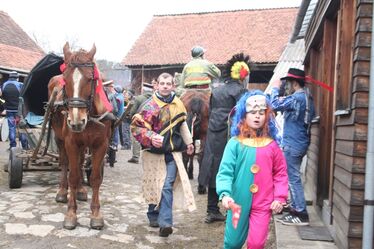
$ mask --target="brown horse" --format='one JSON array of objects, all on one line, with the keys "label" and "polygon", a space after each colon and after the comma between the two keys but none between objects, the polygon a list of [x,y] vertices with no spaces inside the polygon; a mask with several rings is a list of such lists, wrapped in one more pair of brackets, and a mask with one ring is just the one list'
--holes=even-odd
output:
[{"label": "brown horse", "polygon": [[[208,126],[209,112],[209,108],[210,92],[205,90],[190,90],[186,90],[186,91],[181,97],[182,102],[183,102],[187,110],[187,123],[189,127],[192,134],[194,146],[196,145],[196,140],[200,140],[200,151],[195,151],[192,155],[188,155],[184,151],[183,156],[183,161],[190,180],[193,179],[193,167],[194,169],[193,160],[196,153],[198,156],[199,169],[200,169],[203,156],[204,147],[207,133]],[[204,187],[199,185],[198,188],[198,193],[203,194],[206,192]]]},{"label": "brown horse", "polygon": [[62,76],[56,76],[52,78],[49,84],[51,88],[55,81],[62,81],[62,97],[66,110],[62,128],[62,135],[64,138],[64,146],[69,164],[69,181],[70,193],[68,201],[68,210],[65,216],[63,226],[67,229],[74,229],[77,224],[77,217],[76,213],[77,207],[77,192],[81,178],[81,165],[85,152],[88,147],[92,154],[91,158],[92,172],[90,176],[90,184],[93,190],[91,205],[91,219],[90,226],[94,229],[101,229],[104,225],[104,221],[100,211],[99,189],[103,179],[103,160],[110,140],[112,129],[112,119],[108,117],[112,108],[107,100],[102,88],[102,83],[100,79],[98,70],[94,61],[94,56],[97,50],[94,45],[90,51],[81,50],[74,52],[71,51],[68,43],[66,43],[63,49],[65,66]]},{"label": "brown horse", "polygon": [[[50,124],[55,134],[54,138],[59,150],[59,166],[61,170],[59,188],[55,198],[56,202],[67,203],[68,185],[67,172],[68,174],[68,160],[65,149],[64,144],[63,128],[65,115],[63,114],[68,110],[63,104],[63,98],[62,94],[63,84],[62,85],[63,79],[62,75],[57,75],[48,85],[48,95],[50,99],[54,89],[57,93],[56,100],[53,107],[50,120]],[[78,187],[77,199],[81,201],[87,201],[87,189],[82,185],[83,181],[83,174],[81,169],[80,181]],[[84,155],[82,155],[80,164],[82,168],[84,156]]]}]

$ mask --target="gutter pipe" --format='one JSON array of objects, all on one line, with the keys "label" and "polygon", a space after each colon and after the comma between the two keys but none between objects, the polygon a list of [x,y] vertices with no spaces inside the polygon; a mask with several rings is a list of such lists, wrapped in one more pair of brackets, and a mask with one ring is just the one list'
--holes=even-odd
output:
[{"label": "gutter pipe", "polygon": [[[371,49],[370,72],[369,99],[368,118],[368,124],[367,147],[366,157],[365,174],[365,186],[364,205],[363,228],[362,249],[372,249],[373,247],[374,204],[374,141],[374,75],[374,25],[372,25],[371,42]],[[374,14],[372,15],[372,23],[374,23]],[[374,2],[372,5],[373,13],[374,13]]]}]

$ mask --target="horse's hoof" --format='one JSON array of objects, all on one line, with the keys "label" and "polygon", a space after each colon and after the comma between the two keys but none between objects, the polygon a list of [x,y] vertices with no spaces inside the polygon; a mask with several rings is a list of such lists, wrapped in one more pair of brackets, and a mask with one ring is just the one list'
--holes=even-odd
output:
[{"label": "horse's hoof", "polygon": [[76,228],[77,224],[77,218],[69,218],[65,217],[63,224],[63,226],[65,229],[72,230]]},{"label": "horse's hoof", "polygon": [[87,198],[87,193],[85,192],[78,192],[77,195],[77,199],[80,201],[87,201],[88,197]]},{"label": "horse's hoof", "polygon": [[67,195],[68,194],[57,194],[55,198],[55,201],[61,203],[66,203],[68,202]]},{"label": "horse's hoof", "polygon": [[188,173],[188,176],[190,180],[194,178],[193,175],[193,173]]},{"label": "horse's hoof", "polygon": [[104,226],[104,219],[102,218],[91,218],[90,222],[90,226],[92,229],[101,230]]},{"label": "horse's hoof", "polygon": [[199,185],[198,188],[198,194],[203,195],[207,193],[207,191],[205,187],[201,185]]}]

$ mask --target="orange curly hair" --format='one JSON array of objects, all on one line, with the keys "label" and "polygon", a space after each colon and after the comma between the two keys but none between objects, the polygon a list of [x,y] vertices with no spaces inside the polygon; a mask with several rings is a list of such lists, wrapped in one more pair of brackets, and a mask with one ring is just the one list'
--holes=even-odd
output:
[{"label": "orange curly hair", "polygon": [[268,124],[269,117],[271,114],[272,110],[269,108],[265,110],[265,119],[264,126],[263,126],[261,134],[257,134],[257,130],[254,129],[248,126],[245,119],[246,119],[246,114],[244,117],[240,122],[238,125],[238,127],[240,132],[239,136],[238,134],[239,139],[250,138],[266,137],[270,137],[269,128],[267,124]]}]

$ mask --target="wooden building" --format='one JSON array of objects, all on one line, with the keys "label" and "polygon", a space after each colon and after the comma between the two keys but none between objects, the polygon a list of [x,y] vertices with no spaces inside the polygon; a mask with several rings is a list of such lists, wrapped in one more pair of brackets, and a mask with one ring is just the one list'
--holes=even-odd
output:
[{"label": "wooden building", "polygon": [[264,89],[273,74],[274,69],[291,33],[298,9],[294,8],[281,8],[277,9],[268,9],[246,10],[168,15],[158,15],[154,17],[121,63],[130,68],[132,72],[132,86],[140,92],[140,82],[149,82],[163,72],[168,72],[173,75],[182,72],[184,66],[191,58],[191,48],[196,45],[200,45],[207,50],[204,57],[222,69],[227,60],[234,54],[241,52],[250,55],[253,63],[251,70],[251,87]]},{"label": "wooden building", "polygon": [[317,4],[308,29],[305,35],[305,49],[306,55],[304,63],[306,73],[317,79],[326,83],[334,88],[333,93],[319,87],[312,86],[312,90],[318,117],[312,127],[312,140],[308,152],[308,158],[305,191],[310,194],[314,204],[334,238],[337,247],[341,249],[350,248],[361,248],[363,233],[363,213],[365,186],[365,168],[367,144],[369,89],[372,10],[372,1],[364,0],[320,0]]}]

